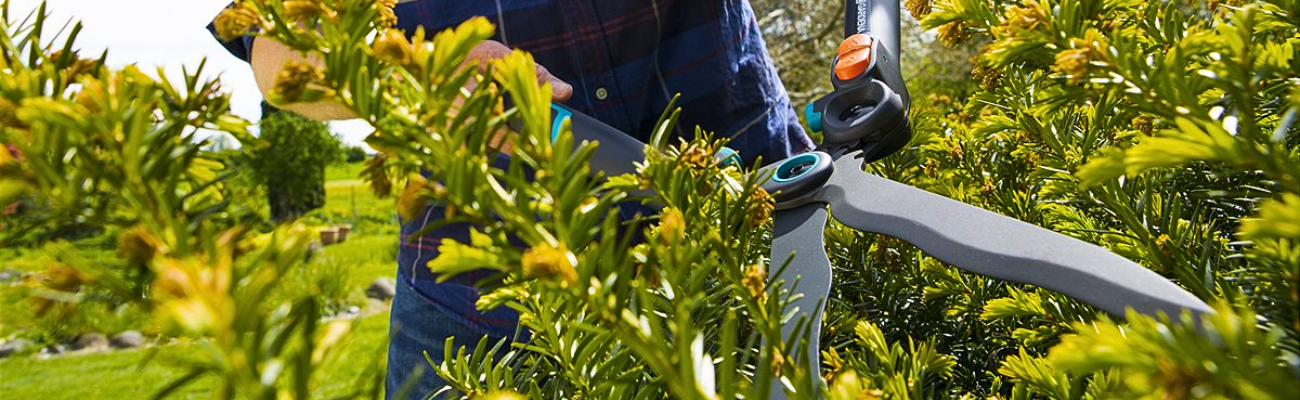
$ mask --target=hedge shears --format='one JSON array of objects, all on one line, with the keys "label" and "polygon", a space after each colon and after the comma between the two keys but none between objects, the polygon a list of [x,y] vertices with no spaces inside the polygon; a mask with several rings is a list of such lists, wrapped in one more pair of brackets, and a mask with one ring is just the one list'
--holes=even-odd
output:
[{"label": "hedge shears", "polygon": [[[910,243],[940,261],[980,275],[1048,288],[1121,317],[1129,308],[1145,314],[1214,313],[1206,303],[1161,276],[1103,248],[1034,225],[865,172],[863,166],[904,148],[912,136],[908,114],[910,98],[900,71],[899,2],[892,0],[846,0],[845,38],[838,48],[831,75],[834,90],[809,105],[805,116],[811,129],[824,133],[824,141],[813,151],[775,162],[754,172],[770,178],[762,185],[776,200],[770,271],[783,271],[768,278],[773,282],[785,279],[796,312],[782,328],[785,340],[806,339],[807,351],[805,362],[815,372],[820,365],[819,355],[821,316],[832,285],[832,269],[823,242],[828,217],[859,231],[888,235]],[[591,161],[593,168],[611,175],[636,172],[635,163],[644,161],[645,144],[597,120],[561,105],[552,105],[557,131],[563,119],[569,119],[576,144],[585,141],[601,142]],[[784,391],[774,387],[773,398],[785,398]]]}]

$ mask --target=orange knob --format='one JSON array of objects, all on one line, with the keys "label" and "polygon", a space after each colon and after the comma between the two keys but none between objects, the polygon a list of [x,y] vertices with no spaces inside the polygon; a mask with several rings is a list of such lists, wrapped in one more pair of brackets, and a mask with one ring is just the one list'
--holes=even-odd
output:
[{"label": "orange knob", "polygon": [[872,54],[874,43],[874,38],[864,34],[856,34],[845,39],[839,46],[838,51],[839,58],[834,68],[836,76],[841,80],[850,80],[859,76],[869,68],[873,59]]},{"label": "orange knob", "polygon": [[843,40],[838,49],[838,54],[842,55],[856,50],[873,47],[874,41],[872,37],[865,34],[855,34]]}]

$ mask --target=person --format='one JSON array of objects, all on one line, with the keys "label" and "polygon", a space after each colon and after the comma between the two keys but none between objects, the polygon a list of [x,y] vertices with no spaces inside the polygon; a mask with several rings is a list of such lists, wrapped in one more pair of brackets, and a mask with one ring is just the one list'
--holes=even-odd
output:
[{"label": "person", "polygon": [[[643,141],[647,141],[660,115],[678,93],[681,112],[677,134],[690,135],[695,126],[731,139],[729,146],[739,152],[747,166],[759,157],[770,163],[814,148],[802,127],[768,54],[752,6],[743,0],[406,0],[396,5],[397,28],[411,34],[420,26],[431,34],[453,27],[474,16],[484,16],[496,25],[495,37],[474,49],[471,58],[480,60],[504,56],[514,47],[532,53],[539,66],[539,78],[553,83],[555,100],[600,120]],[[473,348],[482,337],[511,338],[516,334],[517,314],[505,307],[487,311],[476,310],[476,283],[488,273],[467,273],[437,284],[435,275],[424,266],[437,255],[437,246],[445,237],[468,242],[468,226],[451,224],[411,238],[444,213],[435,206],[427,208],[418,218],[402,222],[398,267],[398,288],[392,306],[386,392],[391,399],[411,376],[420,376],[412,396],[422,396],[445,385],[430,369],[424,354],[441,363],[445,338],[454,337],[454,346]],[[263,94],[269,91],[284,62],[300,57],[272,39],[247,37],[224,43],[231,52],[250,63]],[[318,120],[348,118],[350,113],[335,104],[286,105],[287,109]]]}]

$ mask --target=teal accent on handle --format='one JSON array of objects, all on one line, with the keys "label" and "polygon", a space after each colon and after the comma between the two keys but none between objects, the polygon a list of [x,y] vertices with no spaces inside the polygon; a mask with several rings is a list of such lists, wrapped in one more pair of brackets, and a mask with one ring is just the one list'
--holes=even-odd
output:
[{"label": "teal accent on handle", "polygon": [[[789,159],[783,162],[778,168],[772,179],[780,183],[795,181],[803,177],[812,171],[820,159],[815,154],[809,153],[805,153]],[[795,169],[801,166],[809,167],[795,174]]]},{"label": "teal accent on handle", "polygon": [[552,103],[551,108],[554,110],[556,114],[553,121],[551,140],[553,144],[558,139],[562,126],[563,121],[566,119],[572,119],[573,113]]},{"label": "teal accent on handle", "polygon": [[809,103],[805,110],[805,115],[809,128],[814,132],[821,132],[823,129],[823,114],[816,111],[813,104]]},{"label": "teal accent on handle", "polygon": [[715,159],[719,161],[722,166],[734,166],[738,168],[742,167],[742,160],[740,157],[739,153],[732,149],[727,147],[722,147],[715,155]]}]

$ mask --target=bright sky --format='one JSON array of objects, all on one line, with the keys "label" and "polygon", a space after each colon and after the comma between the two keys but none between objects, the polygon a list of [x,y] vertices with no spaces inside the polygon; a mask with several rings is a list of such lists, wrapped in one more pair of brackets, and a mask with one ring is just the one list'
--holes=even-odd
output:
[{"label": "bright sky", "polygon": [[[219,74],[224,87],[231,93],[234,113],[251,121],[259,119],[261,97],[247,65],[227,52],[204,28],[230,1],[226,0],[47,0],[48,8],[53,17],[50,21],[60,27],[64,21],[77,20],[82,21],[83,29],[77,42],[84,56],[96,56],[105,49],[109,50],[108,63],[116,67],[134,63],[148,71],[160,66],[166,68],[169,74],[179,77],[181,67],[195,68],[207,57],[206,75],[213,78]],[[343,136],[345,143],[358,145],[370,131],[364,121],[332,122],[333,131]],[[4,0],[10,2],[10,18],[18,19],[39,7],[41,0]]]}]

